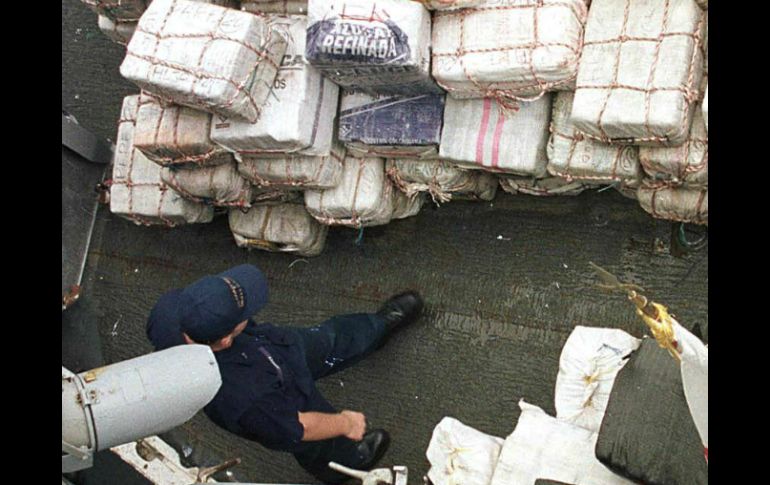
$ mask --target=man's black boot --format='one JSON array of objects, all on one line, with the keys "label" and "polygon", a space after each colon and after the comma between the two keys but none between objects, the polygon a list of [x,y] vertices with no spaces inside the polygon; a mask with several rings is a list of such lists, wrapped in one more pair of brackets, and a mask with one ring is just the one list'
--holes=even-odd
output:
[{"label": "man's black boot", "polygon": [[357,445],[360,455],[365,457],[359,468],[359,469],[368,471],[375,467],[387,451],[390,444],[390,436],[388,432],[382,429],[376,429],[366,433],[361,442]]},{"label": "man's black boot", "polygon": [[394,296],[387,300],[376,313],[386,321],[386,332],[382,340],[379,345],[380,348],[395,330],[402,328],[418,319],[422,312],[424,305],[424,301],[418,292],[410,290]]}]

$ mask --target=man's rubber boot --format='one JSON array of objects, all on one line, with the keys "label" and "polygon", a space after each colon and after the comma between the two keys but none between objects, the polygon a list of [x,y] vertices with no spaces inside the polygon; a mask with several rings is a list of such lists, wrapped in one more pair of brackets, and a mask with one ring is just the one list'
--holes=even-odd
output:
[{"label": "man's rubber boot", "polygon": [[358,450],[361,455],[365,457],[363,462],[360,464],[359,469],[368,471],[375,467],[382,458],[388,449],[390,444],[390,436],[388,432],[382,429],[376,429],[366,433],[361,441],[358,445]]},{"label": "man's rubber boot", "polygon": [[386,332],[377,348],[382,347],[392,333],[417,320],[421,314],[424,306],[424,301],[418,292],[411,290],[399,294],[392,297],[386,301],[376,314],[384,319],[386,324]]}]

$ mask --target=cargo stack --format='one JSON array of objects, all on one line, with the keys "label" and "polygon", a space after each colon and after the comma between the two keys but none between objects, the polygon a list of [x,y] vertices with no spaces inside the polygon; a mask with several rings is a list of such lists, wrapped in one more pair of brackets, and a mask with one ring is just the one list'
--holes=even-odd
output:
[{"label": "cargo stack", "polygon": [[327,231],[316,225],[364,228],[416,214],[428,196],[438,205],[457,199],[491,201],[499,184],[504,192],[541,196],[575,195],[587,190],[611,185],[655,217],[707,225],[708,194],[707,1],[691,0],[245,0],[239,3],[227,0],[83,0],[98,13],[104,30],[128,47],[120,72],[141,89],[131,143],[140,158],[157,165],[159,182],[190,203],[231,210],[231,226],[237,245],[308,255],[319,252]]}]

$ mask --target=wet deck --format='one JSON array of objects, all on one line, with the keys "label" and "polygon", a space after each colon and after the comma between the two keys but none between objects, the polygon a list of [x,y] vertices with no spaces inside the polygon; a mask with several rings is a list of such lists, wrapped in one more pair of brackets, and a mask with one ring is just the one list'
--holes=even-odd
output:
[{"label": "wet deck", "polygon": [[[558,198],[538,198],[500,193],[492,203],[451,202],[440,208],[426,206],[417,217],[365,230],[362,245],[356,245],[357,230],[331,229],[323,255],[304,260],[291,256],[240,250],[234,243],[223,216],[212,223],[173,229],[137,227],[100,209],[84,278],[85,291],[78,312],[98,325],[104,358],[110,363],[152,351],[144,335],[144,322],[155,300],[162,292],[245,261],[263,268],[270,281],[271,301],[260,317],[266,321],[308,326],[336,313],[374,310],[385,297],[406,287],[421,290],[428,304],[425,318],[394,338],[384,349],[352,369],[321,382],[321,391],[338,407],[364,411],[372,425],[390,430],[394,442],[383,463],[408,465],[413,484],[429,469],[424,453],[436,422],[448,414],[487,433],[503,436],[511,432],[519,413],[517,403],[521,397],[554,415],[553,392],[561,347],[575,325],[616,327],[640,336],[643,330],[624,298],[606,296],[593,286],[595,280],[587,262],[593,261],[646,288],[651,296],[667,304],[683,323],[699,326],[708,339],[708,249],[682,258],[673,258],[668,251],[670,224],[650,218],[635,202],[613,191]],[[96,16],[75,0],[63,0],[62,105],[84,125],[101,136],[113,138],[122,96],[138,92],[118,75],[122,48],[106,39],[96,28]],[[313,482],[287,455],[270,451],[218,429],[200,414],[184,427],[222,457],[240,456],[239,478],[256,482]]]}]

